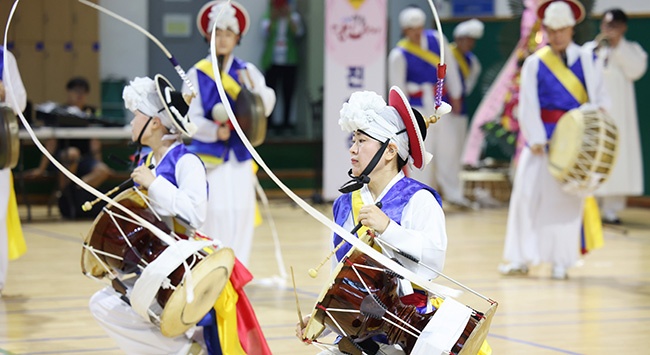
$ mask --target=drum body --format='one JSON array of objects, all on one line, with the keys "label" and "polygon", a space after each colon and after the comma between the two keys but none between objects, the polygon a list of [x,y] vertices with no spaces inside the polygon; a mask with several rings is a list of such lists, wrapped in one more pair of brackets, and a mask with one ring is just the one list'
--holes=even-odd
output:
[{"label": "drum body", "polygon": [[[132,287],[133,283],[128,281],[116,283],[127,289],[117,291],[131,297],[131,304],[136,296],[134,290],[153,265],[170,248],[152,232],[137,223],[124,213],[110,204],[97,216],[85,241],[86,247],[82,249],[81,267],[84,274],[100,279],[111,273],[121,280],[135,279],[136,286]],[[172,337],[182,334],[197,323],[213,306],[230,276],[234,263],[234,254],[231,249],[204,246],[192,254],[185,260],[191,271],[193,302],[188,303],[185,276],[186,271],[183,265],[176,267],[166,276],[165,286],[159,288],[155,294],[155,299],[149,307],[149,314],[154,314],[153,319],[146,319],[160,326],[163,335]],[[131,189],[121,193],[114,200],[168,234],[172,234],[170,228],[149,209],[140,195],[135,190]],[[177,234],[181,240],[187,241],[188,236]]]},{"label": "drum body", "polygon": [[264,141],[267,129],[267,118],[265,114],[264,106],[261,97],[257,94],[242,86],[241,90],[238,95],[235,104],[235,110],[238,122],[246,136],[254,147],[261,145]]},{"label": "drum body", "polygon": [[13,168],[18,164],[20,143],[18,134],[19,130],[19,127],[16,116],[12,108],[3,104],[0,104],[0,169]]},{"label": "drum body", "polygon": [[607,114],[600,110],[579,108],[567,112],[560,119],[550,140],[548,166],[550,173],[561,183],[564,190],[570,193],[583,196],[589,194],[598,188],[609,176],[615,163],[617,155],[618,137],[617,129],[613,121]]},{"label": "drum body", "polygon": [[[377,335],[385,335],[389,344],[399,344],[408,355],[419,338],[405,330],[417,329],[418,333],[423,330],[435,312],[424,314],[418,313],[415,306],[403,304],[398,295],[398,276],[368,256],[353,248],[338,265],[331,280],[325,287],[321,294],[305,330],[305,339],[314,340],[322,333],[326,325],[335,332],[355,342],[360,342]],[[458,353],[478,323],[478,317],[471,316],[462,336],[458,339],[451,351]]]}]

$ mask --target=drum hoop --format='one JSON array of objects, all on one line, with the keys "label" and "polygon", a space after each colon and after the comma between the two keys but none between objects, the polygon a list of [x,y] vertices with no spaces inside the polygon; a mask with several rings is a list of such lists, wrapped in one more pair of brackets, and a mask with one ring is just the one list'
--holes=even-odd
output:
[{"label": "drum hoop", "polygon": [[5,131],[6,137],[6,146],[7,150],[6,154],[7,158],[5,165],[0,168],[8,168],[13,169],[18,165],[20,147],[19,126],[16,115],[10,107],[3,104],[0,107],[4,112],[1,116],[3,118],[1,124],[3,125],[2,129]]}]

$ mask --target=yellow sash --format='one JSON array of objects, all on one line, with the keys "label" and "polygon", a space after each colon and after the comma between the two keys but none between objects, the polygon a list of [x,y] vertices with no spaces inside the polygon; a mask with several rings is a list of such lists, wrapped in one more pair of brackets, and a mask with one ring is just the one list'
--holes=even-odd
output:
[{"label": "yellow sash", "polygon": [[430,51],[426,49],[421,48],[420,46],[413,43],[406,39],[401,39],[397,44],[398,47],[402,48],[408,52],[437,68],[437,67],[440,62],[440,58],[437,54]]},{"label": "yellow sash", "polygon": [[241,345],[238,332],[237,310],[236,306],[239,297],[230,280],[229,279],[221,294],[214,305],[216,312],[219,337],[221,348],[223,354],[242,355],[247,355]]},{"label": "yellow sash", "polygon": [[585,250],[589,252],[603,246],[604,242],[601,217],[596,199],[592,196],[590,196],[585,199],[585,205],[583,213],[583,222],[585,245]]},{"label": "yellow sash", "polygon": [[9,188],[10,192],[6,220],[7,225],[4,227],[7,229],[8,243],[8,254],[9,260],[14,260],[20,257],[26,252],[27,248],[24,238],[21,226],[15,194],[13,180],[13,176],[10,172],[10,184]]},{"label": "yellow sash", "polygon": [[[231,99],[236,100],[240,91],[241,91],[241,87],[237,81],[228,73],[222,73],[221,78],[224,89],[228,95]],[[206,59],[203,59],[194,66],[214,80],[214,72],[212,62]]]},{"label": "yellow sash", "polygon": [[470,72],[470,68],[463,53],[460,51],[455,43],[451,43],[453,44],[450,44],[450,48],[458,64],[464,79],[468,79]]},{"label": "yellow sash", "polygon": [[[353,219],[355,226],[359,223],[358,216],[359,212],[361,208],[364,204],[362,200],[360,190],[355,190],[357,191],[352,192],[351,200],[352,207]],[[357,232],[357,236],[360,237],[365,235],[369,228],[363,225]],[[382,251],[381,247],[376,243],[372,243],[372,247],[376,250],[381,253]]]},{"label": "yellow sash", "polygon": [[565,65],[558,55],[553,52],[549,46],[545,46],[536,52],[539,57],[542,61],[549,69],[558,80],[576,100],[581,104],[588,102],[588,96],[585,87],[576,75]]}]

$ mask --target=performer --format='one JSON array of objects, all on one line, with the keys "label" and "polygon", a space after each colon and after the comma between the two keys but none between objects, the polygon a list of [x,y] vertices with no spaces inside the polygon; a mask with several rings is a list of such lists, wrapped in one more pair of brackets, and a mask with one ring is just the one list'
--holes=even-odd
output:
[{"label": "performer", "polygon": [[[197,96],[190,105],[189,116],[199,129],[188,148],[199,155],[206,165],[208,170],[207,175],[210,186],[208,201],[208,218],[202,229],[205,233],[223,241],[224,245],[233,249],[237,258],[243,263],[247,265],[251,249],[254,224],[255,198],[253,163],[250,154],[230,124],[214,81],[214,70],[210,56],[196,63],[188,72],[188,76],[194,87],[198,88]],[[261,97],[264,108],[264,112],[267,117],[271,114],[276,100],[274,91],[266,85],[264,76],[254,65],[234,56],[233,51],[249,27],[248,13],[240,4],[233,2],[212,1],[206,4],[198,14],[197,22],[200,31],[209,42],[214,21],[221,10],[225,6],[217,22],[216,45],[217,56],[221,58],[221,77],[230,103],[232,107],[243,85]],[[188,88],[184,86],[184,91],[189,92]]]},{"label": "performer", "polygon": [[626,207],[627,196],[643,195],[643,166],[634,83],[645,74],[647,67],[647,54],[637,42],[628,41],[625,37],[627,29],[627,15],[620,9],[610,9],[604,13],[600,26],[599,40],[586,44],[586,48],[593,48],[604,69],[603,76],[612,105],[613,118],[618,129],[619,140],[618,153],[616,163],[608,179],[595,193],[600,199],[604,223],[621,224],[618,213]]},{"label": "performer", "polygon": [[573,266],[578,259],[580,231],[583,213],[583,198],[568,194],[562,190],[559,182],[554,179],[548,170],[547,144],[559,118],[567,111],[588,103],[604,109],[608,106],[607,97],[601,76],[594,62],[592,53],[582,49],[572,41],[574,26],[584,18],[584,9],[580,3],[574,0],[548,0],[539,5],[538,13],[548,38],[549,45],[540,49],[526,59],[522,68],[519,113],[520,124],[526,143],[518,164],[510,204],[504,252],[504,258],[510,263],[499,265],[499,271],[504,275],[523,274],[528,273],[528,264],[552,263],[552,279],[567,279],[567,269]]},{"label": "performer", "polygon": [[[399,14],[399,20],[404,36],[391,51],[388,58],[389,66],[388,72],[389,86],[395,86],[405,89],[410,105],[421,111],[424,116],[431,116],[435,110],[434,96],[437,76],[437,67],[440,62],[440,49],[443,45],[447,54],[452,53],[446,40],[441,45],[438,41],[439,35],[437,31],[424,28],[426,17],[424,11],[416,7],[408,7]],[[459,156],[454,146],[461,147],[464,138],[454,133],[458,131],[457,126],[462,126],[451,117],[447,117],[438,123],[436,129],[431,132],[426,146],[435,156],[433,167],[419,171],[414,171],[412,177],[427,184],[435,183],[442,192],[445,199],[454,204],[466,205],[460,186],[458,175],[460,167]],[[446,55],[447,74],[443,93],[446,101],[450,102],[454,113],[461,114],[461,101],[463,90],[458,65],[453,55]]]},{"label": "performer", "polygon": [[[378,238],[415,257],[436,270],[443,270],[447,243],[445,220],[440,197],[434,189],[404,175],[402,168],[407,165],[416,169],[423,169],[433,156],[424,149],[424,140],[427,134],[423,116],[416,110],[411,108],[407,98],[397,86],[390,89],[388,106],[377,93],[367,91],[353,93],[341,110],[339,122],[343,130],[352,133],[352,145],[349,151],[352,168],[348,174],[353,178],[339,190],[345,193],[335,201],[333,208],[335,222],[351,231],[358,222],[364,226],[356,234],[362,236],[371,228]],[[437,277],[437,274],[390,250],[382,249],[383,253],[389,257],[394,257],[408,269],[428,279]],[[413,302],[428,305],[427,296],[423,291],[413,292],[410,283],[404,283],[402,292]],[[381,350],[389,354],[404,353],[397,348],[383,344]],[[337,261],[344,256],[351,246],[347,243],[336,252]],[[342,240],[338,235],[334,235],[334,246],[338,245]],[[297,328],[297,336],[302,339],[303,329]],[[431,310],[430,306],[424,306],[423,311]],[[381,209],[374,204],[382,201]]]},{"label": "performer", "polygon": [[[26,250],[19,218],[13,182],[13,177],[10,168],[0,169],[0,295],[4,287],[8,269],[8,261],[13,260],[21,256]],[[0,102],[4,103],[12,108],[14,112],[20,112],[24,111],[26,104],[26,92],[18,68],[15,58],[11,52],[7,51],[4,47],[0,46]],[[11,82],[6,81],[11,78]],[[3,140],[8,137],[2,137]],[[4,59],[6,55],[6,63]]]},{"label": "performer", "polygon": [[[187,112],[187,106],[182,99],[176,100],[173,104],[162,101],[158,94],[169,87],[168,81],[161,76],[157,76],[155,81],[147,77],[137,77],[124,88],[123,95],[125,105],[135,116],[131,123],[133,141],[151,147],[152,151],[147,159],[155,166],[152,170],[142,164],[131,173],[134,182],[147,189],[148,195],[154,203],[151,207],[171,225],[171,216],[181,216],[196,228],[200,227],[206,219],[207,203],[207,183],[205,169],[200,159],[185,148],[180,138],[180,133],[188,128],[183,122],[175,117],[173,112]],[[94,317],[126,354],[186,354],[194,342],[186,336],[171,338],[164,337],[159,329],[139,316],[128,304],[121,300],[120,295],[111,286],[94,293],[90,301],[90,309]],[[201,347],[196,343],[195,348]]]}]

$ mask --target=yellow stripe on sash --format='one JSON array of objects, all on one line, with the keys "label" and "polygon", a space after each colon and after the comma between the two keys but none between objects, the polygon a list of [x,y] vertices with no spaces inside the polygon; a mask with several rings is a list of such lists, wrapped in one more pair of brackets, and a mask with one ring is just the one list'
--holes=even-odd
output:
[{"label": "yellow stripe on sash", "polygon": [[584,202],[585,206],[583,212],[583,222],[585,245],[585,250],[588,252],[600,248],[604,245],[604,239],[602,227],[602,223],[597,201],[593,196],[586,197]]},{"label": "yellow stripe on sash", "polygon": [[463,53],[460,51],[455,43],[451,43],[453,44],[450,44],[450,48],[458,64],[464,79],[468,79],[470,72],[470,68]]},{"label": "yellow stripe on sash", "polygon": [[396,45],[401,48],[430,64],[437,67],[440,62],[440,58],[437,54],[426,49],[421,48],[420,46],[413,43],[406,39],[401,39]]},{"label": "yellow stripe on sash", "polygon": [[24,238],[20,222],[20,220],[14,188],[13,176],[10,172],[10,184],[9,189],[10,193],[8,202],[8,206],[6,218],[6,225],[8,240],[8,256],[9,260],[14,260],[20,257],[26,252],[27,248]]},{"label": "yellow stripe on sash", "polygon": [[[241,91],[241,87],[237,81],[231,76],[227,73],[222,73],[221,78],[224,89],[228,95],[231,99],[236,100],[240,91]],[[214,80],[214,72],[212,62],[207,60],[208,59],[204,59],[195,64],[196,68]]]},{"label": "yellow stripe on sash", "polygon": [[[351,200],[352,207],[353,219],[355,226],[359,223],[358,216],[359,212],[361,208],[364,204],[362,200],[360,190],[355,190],[357,191],[352,192]],[[365,235],[369,228],[363,225],[357,232],[357,236],[360,237]],[[381,247],[376,243],[373,242],[371,246],[380,253],[382,251]]]},{"label": "yellow stripe on sash", "polygon": [[545,46],[536,52],[536,53],[542,61],[549,69],[558,80],[576,100],[580,104],[586,103],[588,100],[588,96],[585,87],[576,75],[565,65],[558,55],[553,52],[549,46]]}]

